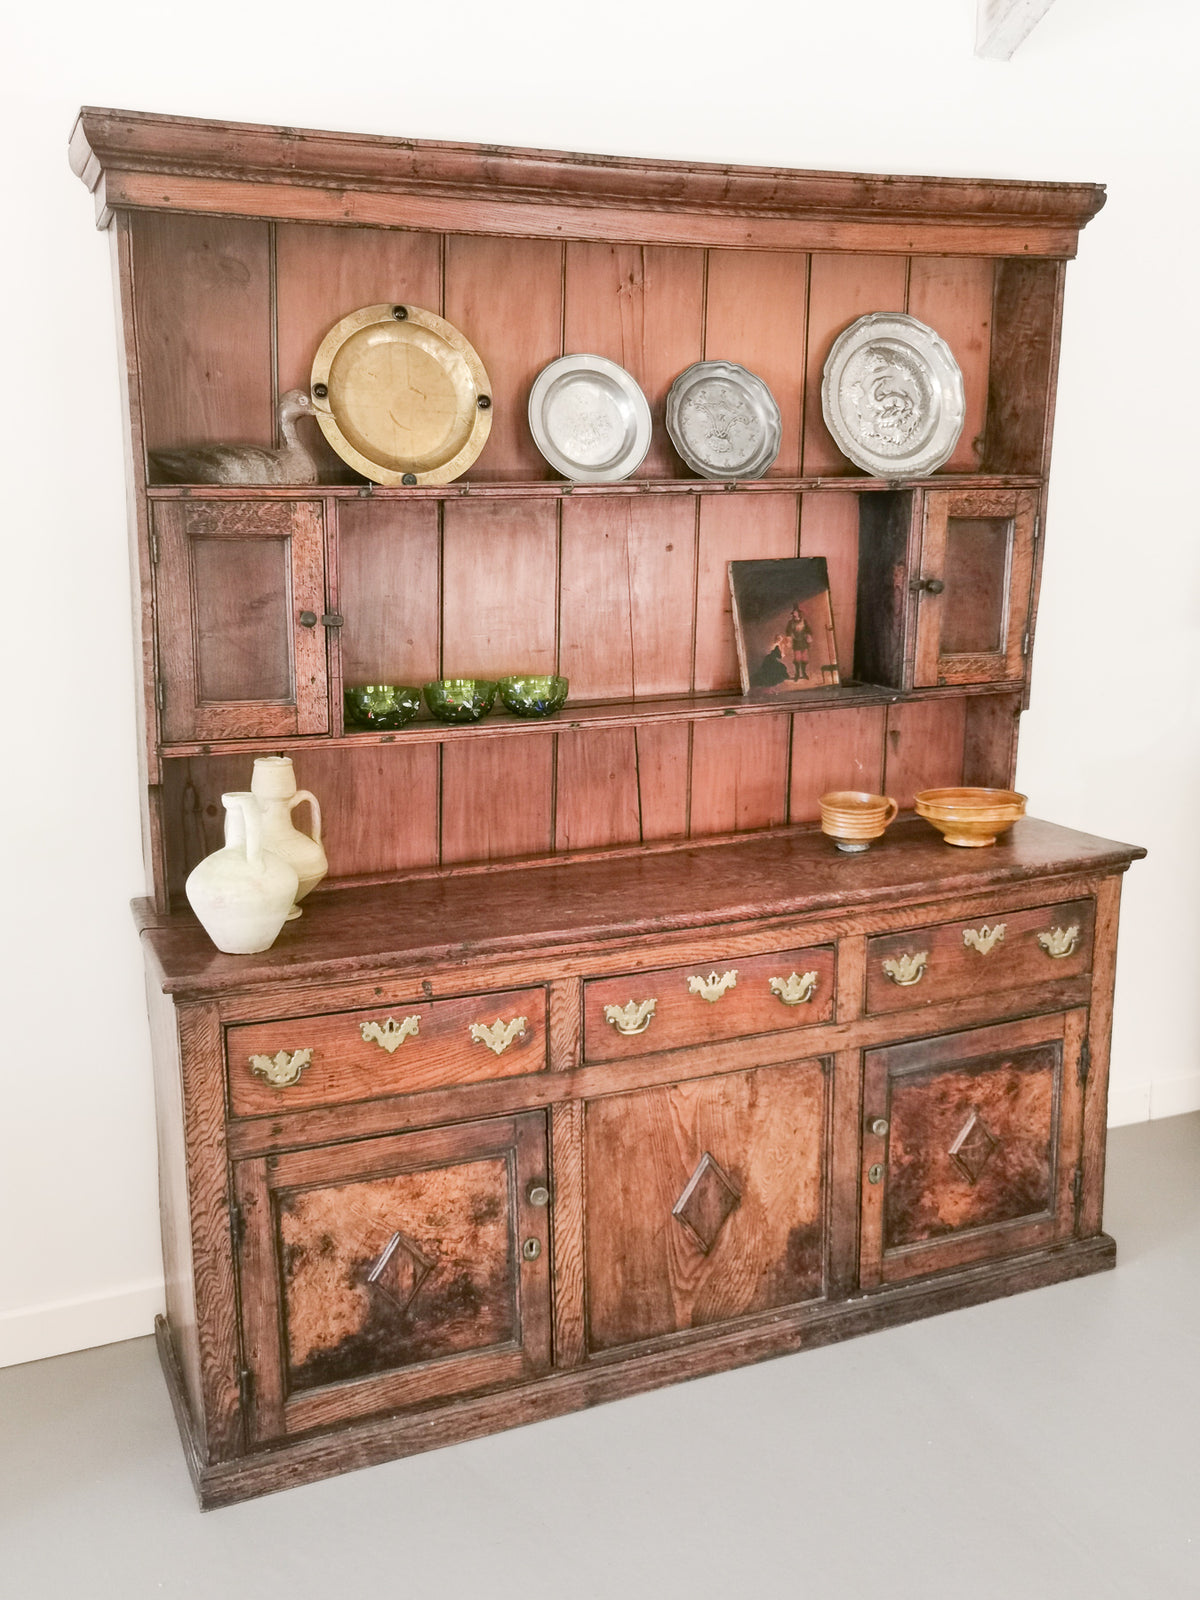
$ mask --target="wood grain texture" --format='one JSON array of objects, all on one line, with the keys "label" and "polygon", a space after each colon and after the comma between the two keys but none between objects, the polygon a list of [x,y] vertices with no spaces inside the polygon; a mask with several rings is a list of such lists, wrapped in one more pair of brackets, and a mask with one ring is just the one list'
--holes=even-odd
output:
[{"label": "wood grain texture", "polygon": [[771,475],[795,476],[799,471],[803,411],[808,257],[799,253],[709,250],[707,264],[704,360],[729,360],[746,367],[764,381],[779,407],[783,437],[777,458],[767,472]]},{"label": "wood grain texture", "polygon": [[1088,1066],[1082,1115],[1081,1164],[1082,1184],[1076,1229],[1082,1238],[1099,1234],[1102,1218],[1106,1152],[1107,1111],[1113,1002],[1121,889],[1121,877],[1115,876],[1105,879],[1097,889],[1092,993],[1087,1038]]},{"label": "wood grain texture", "polygon": [[859,555],[859,507],[850,497],[842,494],[814,492],[801,496],[799,553],[803,557],[825,557],[828,569],[838,662],[843,679],[850,679],[854,673]]},{"label": "wood grain texture", "polygon": [[859,1233],[858,1222],[862,1121],[861,1053],[851,1050],[838,1052],[832,1062],[832,1109],[830,1134],[829,1187],[828,1293],[833,1297],[849,1294],[857,1286]]},{"label": "wood grain texture", "polygon": [[306,750],[294,758],[298,783],[316,793],[322,805],[326,846],[331,873],[339,877],[394,873],[438,863],[438,752],[435,746],[407,747],[399,743],[338,750]]},{"label": "wood grain texture", "polygon": [[914,794],[924,789],[956,785],[961,782],[965,733],[965,706],[962,700],[948,699],[897,705],[888,708],[884,778],[884,789],[903,808],[911,806]]},{"label": "wood grain texture", "polygon": [[633,728],[587,732],[565,732],[557,738],[557,761],[555,843],[558,850],[569,851],[641,840],[641,829],[636,732]]},{"label": "wood grain texture", "polygon": [[585,500],[566,502],[562,512],[562,581],[560,603],[560,670],[570,679],[573,696],[583,700],[687,693],[690,689],[695,567],[695,505],[683,495],[664,499],[651,508],[634,500]]},{"label": "wood grain texture", "polygon": [[782,713],[777,717],[697,723],[693,729],[690,831],[692,838],[774,827],[786,818],[791,717]]},{"label": "wood grain texture", "polygon": [[1057,369],[1063,273],[1062,263],[1010,260],[995,263],[995,294],[985,459],[989,470],[1045,472],[1048,468],[1050,426]]},{"label": "wood grain texture", "polygon": [[685,838],[689,829],[691,731],[687,723],[665,723],[635,728],[642,842]]},{"label": "wood grain texture", "polygon": [[442,674],[447,677],[497,677],[519,673],[554,674],[557,655],[556,618],[557,518],[554,505],[523,506],[512,502],[472,503],[450,502],[444,511]]},{"label": "wood grain texture", "polygon": [[553,1337],[554,1367],[565,1369],[580,1366],[587,1358],[584,1268],[584,1105],[578,1101],[555,1106],[550,1118],[554,1308]]},{"label": "wood grain texture", "polygon": [[963,766],[963,783],[968,786],[1012,788],[1015,782],[1017,743],[1021,710],[1021,695],[1010,696],[981,696],[973,698],[966,703]]},{"label": "wood grain texture", "polygon": [[791,749],[791,769],[789,793],[789,820],[795,823],[820,819],[820,795],[837,790],[882,793],[886,712],[883,707],[808,712],[794,716]]},{"label": "wood grain texture", "polygon": [[807,475],[852,474],[858,470],[842,454],[824,424],[821,403],[821,385],[824,366],[835,338],[860,316],[876,311],[905,311],[908,262],[903,255],[857,256],[852,274],[845,271],[845,262],[835,255],[819,253],[811,257],[805,383],[802,471]]},{"label": "wood grain texture", "polygon": [[963,428],[954,449],[941,471],[975,472],[980,468],[984,454],[995,271],[993,262],[985,258],[913,257],[910,267],[907,311],[934,329],[949,347],[963,375],[965,406]]},{"label": "wood grain texture", "polygon": [[438,510],[432,502],[407,503],[372,499],[346,501],[338,509],[338,607],[346,622],[339,632],[343,684],[420,684],[440,674],[440,598]]},{"label": "wood grain texture", "polygon": [[489,860],[547,853],[552,847],[554,752],[549,742],[526,745],[484,740],[445,746],[442,755],[441,852],[442,863]]},{"label": "wood grain texture", "polygon": [[665,397],[675,376],[703,355],[704,253],[699,251],[597,243],[571,243],[565,249],[564,353],[589,353],[607,357],[628,370],[642,389],[651,408],[653,430],[648,454],[635,475],[642,477],[680,477],[688,474],[671,445],[664,424]]},{"label": "wood grain texture", "polygon": [[444,315],[473,345],[486,367],[492,388],[492,423],[488,441],[471,474],[476,480],[549,477],[552,471],[534,444],[527,422],[528,393],[540,369],[562,353],[562,247],[553,241],[453,236],[446,239]]},{"label": "wood grain texture", "polygon": [[694,689],[698,692],[737,691],[740,686],[728,570],[730,560],[794,557],[798,550],[798,505],[790,495],[751,502],[734,494],[721,497],[704,497],[700,503],[697,558]]}]

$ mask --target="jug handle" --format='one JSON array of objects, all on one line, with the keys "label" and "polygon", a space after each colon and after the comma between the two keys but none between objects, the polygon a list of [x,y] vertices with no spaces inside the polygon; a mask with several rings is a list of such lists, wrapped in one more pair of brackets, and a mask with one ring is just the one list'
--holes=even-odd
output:
[{"label": "jug handle", "polygon": [[322,822],[320,806],[315,796],[310,791],[300,790],[289,800],[289,813],[300,803],[306,802],[310,805],[311,813],[312,838],[319,845],[322,841]]},{"label": "jug handle", "polygon": [[221,800],[226,809],[225,832],[226,847],[244,846],[247,860],[255,866],[260,864],[262,857],[262,841],[261,818],[257,798],[249,791],[224,793]]}]

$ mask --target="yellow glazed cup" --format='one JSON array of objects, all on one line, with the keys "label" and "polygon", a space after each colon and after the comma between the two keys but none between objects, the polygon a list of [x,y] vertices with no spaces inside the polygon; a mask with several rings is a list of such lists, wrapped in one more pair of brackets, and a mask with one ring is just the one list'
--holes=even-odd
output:
[{"label": "yellow glazed cup", "polygon": [[897,815],[899,807],[891,797],[856,791],[835,791],[820,797],[821,830],[834,841],[838,849],[847,853],[859,853],[869,849],[871,842],[881,836]]}]

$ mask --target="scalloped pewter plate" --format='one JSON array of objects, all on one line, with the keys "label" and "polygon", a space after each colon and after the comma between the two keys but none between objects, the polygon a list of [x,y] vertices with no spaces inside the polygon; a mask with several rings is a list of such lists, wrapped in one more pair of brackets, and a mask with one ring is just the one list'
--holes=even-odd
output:
[{"label": "scalloped pewter plate", "polygon": [[488,376],[476,351],[459,331],[438,315],[418,307],[384,304],[362,308],[344,317],[325,335],[314,359],[311,376],[313,410],[325,438],[343,460],[373,482],[391,486],[439,485],[455,480],[474,462],[487,440],[491,423],[491,391]]},{"label": "scalloped pewter plate", "polygon": [[776,459],[781,443],[781,420],[779,408],[764,381],[737,363],[714,360],[696,363],[679,375],[671,386],[666,403],[666,426],[674,447],[688,467],[702,477],[717,480],[760,478]]},{"label": "scalloped pewter plate", "polygon": [[644,461],[651,439],[651,411],[642,390],[628,372],[610,359],[588,354],[562,356],[545,367],[535,381],[530,394],[528,411],[530,427],[539,451],[552,467],[571,481],[588,483],[616,482],[628,477]]},{"label": "scalloped pewter plate", "polygon": [[853,463],[874,476],[891,480],[927,476],[951,456],[963,428],[965,407],[962,373],[949,347],[933,329],[904,313],[872,313],[859,318],[836,339],[825,364],[822,386],[822,406],[825,423],[839,448]]}]

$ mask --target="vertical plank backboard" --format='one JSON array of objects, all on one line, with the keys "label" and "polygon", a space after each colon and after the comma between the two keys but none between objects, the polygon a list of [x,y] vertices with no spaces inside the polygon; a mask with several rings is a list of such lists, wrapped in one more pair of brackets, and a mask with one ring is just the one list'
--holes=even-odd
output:
[{"label": "vertical plank backboard", "polygon": [[439,675],[439,546],[437,505],[431,501],[363,500],[350,498],[341,503],[338,516],[339,608],[346,621],[340,632],[344,684],[384,683],[419,684]]},{"label": "vertical plank backboard", "polygon": [[996,286],[992,335],[985,468],[994,473],[1045,473],[1049,467],[1049,439],[1058,353],[1059,324],[1066,262],[1061,261],[999,260],[995,265]]},{"label": "vertical plank backboard", "polygon": [[857,606],[859,535],[859,496],[839,491],[815,492],[802,495],[800,519],[800,556],[824,556],[827,562],[839,667],[844,682],[853,676]]},{"label": "vertical plank backboard", "polygon": [[451,235],[446,238],[444,304],[446,318],[464,334],[482,358],[492,387],[492,421],[489,439],[470,474],[475,480],[545,479],[554,475],[534,443],[527,420],[528,393],[539,371],[562,353],[562,246],[556,241]]},{"label": "vertical plank backboard", "polygon": [[676,722],[640,726],[635,731],[642,837],[645,841],[685,837],[688,831],[691,727],[688,723]]},{"label": "vertical plank backboard", "polygon": [[699,693],[737,691],[740,685],[727,564],[732,560],[793,557],[797,552],[797,496],[781,493],[768,495],[707,494],[700,497],[699,539],[697,568],[694,689]]},{"label": "vertical plank backboard", "polygon": [[649,452],[636,477],[678,477],[687,475],[667,436],[664,421],[665,397],[673,379],[703,355],[704,251],[696,249],[581,242],[566,245],[564,291],[564,352],[604,355],[627,369],[642,388],[651,407],[653,428]]},{"label": "vertical plank backboard", "polygon": [[437,864],[438,767],[437,746],[398,743],[387,745],[367,745],[338,749],[305,749],[293,755],[298,785],[310,789],[321,802],[331,877],[384,874]]},{"label": "vertical plank backboard", "polygon": [[858,317],[876,311],[905,311],[908,259],[901,256],[856,255],[852,260],[840,255],[814,254],[811,259],[806,362],[802,471],[804,475],[849,474],[858,471],[842,454],[824,424],[820,399],[823,368],[835,338]]},{"label": "vertical plank backboard", "polygon": [[570,678],[572,696],[584,700],[688,693],[691,681],[696,509],[691,495],[564,500],[562,514],[562,564],[560,614],[560,670]]},{"label": "vertical plank backboard", "polygon": [[793,720],[789,806],[789,821],[794,823],[815,820],[820,816],[820,795],[834,790],[855,790],[877,793],[882,791],[886,707],[859,707],[796,713]]},{"label": "vertical plank backboard", "polygon": [[934,329],[950,348],[963,374],[965,407],[964,427],[954,450],[942,471],[978,472],[982,460],[985,436],[995,265],[989,258],[913,257],[909,271],[908,312]]},{"label": "vertical plank backboard", "polygon": [[138,211],[131,218],[133,273],[145,443],[147,450],[225,442],[273,445],[275,428],[272,403],[269,225],[264,221]]},{"label": "vertical plank backboard", "polygon": [[565,732],[558,737],[555,831],[555,848],[563,852],[639,841],[641,834],[639,805],[636,728]]},{"label": "vertical plank backboard", "polygon": [[[275,232],[276,307],[276,360],[279,393],[295,388],[308,389],[314,355],[325,334],[343,317],[362,307],[388,302],[415,305],[440,315],[442,303],[442,236],[394,229],[351,228],[279,223]],[[306,443],[315,440],[322,481],[354,481],[353,471],[338,458],[314,423],[307,423]]]},{"label": "vertical plank backboard", "polygon": [[787,813],[787,785],[791,718],[785,713],[733,719],[715,719],[696,722],[693,733],[690,835],[695,837],[771,827],[783,823]]},{"label": "vertical plank backboard", "polygon": [[965,732],[965,702],[961,697],[892,705],[887,708],[887,726],[884,789],[902,807],[912,807],[914,793],[928,788],[956,786],[962,782]]},{"label": "vertical plank backboard", "polygon": [[708,253],[704,359],[736,361],[764,380],[779,407],[783,426],[780,453],[767,475],[795,477],[799,472],[803,403],[808,258],[805,254],[712,249]]},{"label": "vertical plank backboard", "polygon": [[498,676],[520,673],[553,673],[556,669],[557,514],[554,502],[488,501],[447,501],[444,510],[442,670],[445,676]]},{"label": "vertical plank backboard", "polygon": [[554,773],[554,737],[465,740],[442,745],[442,861],[446,864],[461,861],[482,861],[549,853],[552,847],[552,816]]}]

